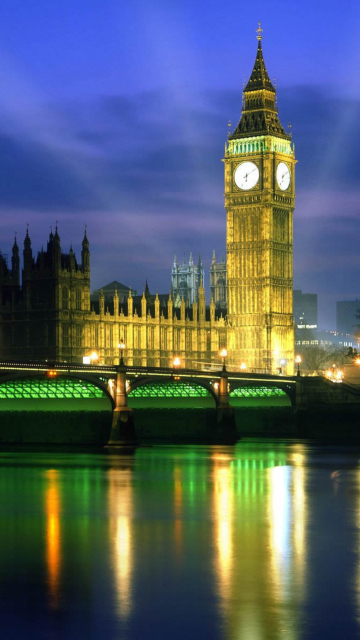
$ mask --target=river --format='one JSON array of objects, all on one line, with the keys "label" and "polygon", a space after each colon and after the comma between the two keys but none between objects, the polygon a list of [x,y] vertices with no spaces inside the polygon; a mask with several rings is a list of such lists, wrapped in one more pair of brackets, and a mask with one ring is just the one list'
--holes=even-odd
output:
[{"label": "river", "polygon": [[324,447],[309,443],[254,441],[241,441],[234,447],[159,446],[139,448],[132,456],[109,453],[4,451],[0,452],[0,611],[1,633],[4,640],[31,638],[38,640],[111,639],[132,640],[161,639],[252,640],[351,639],[360,637],[360,449]]}]

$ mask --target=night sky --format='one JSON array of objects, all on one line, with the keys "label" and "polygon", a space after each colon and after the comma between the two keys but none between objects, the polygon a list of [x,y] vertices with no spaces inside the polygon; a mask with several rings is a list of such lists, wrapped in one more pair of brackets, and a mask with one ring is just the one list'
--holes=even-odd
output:
[{"label": "night sky", "polygon": [[250,76],[257,51],[256,29],[259,18],[263,28],[263,51],[270,78],[276,80],[280,118],[284,126],[291,122],[297,160],[294,242],[294,287],[319,294],[320,326],[335,328],[335,300],[360,298],[359,270],[360,154],[360,7],[359,2],[291,1],[264,2],[182,0],[40,0],[2,0],[0,8],[0,203],[2,216],[0,249],[9,255],[15,230],[22,249],[27,222],[35,253],[46,243],[50,229],[58,222],[63,252],[69,250],[71,241],[78,258],[85,225],[90,243],[92,290],[115,279],[142,292],[147,277],[151,291],[169,292],[172,258],[201,254],[207,271],[214,248],[219,259],[225,252],[225,214],[223,198],[223,152],[230,119],[234,128],[240,117],[243,79]]}]

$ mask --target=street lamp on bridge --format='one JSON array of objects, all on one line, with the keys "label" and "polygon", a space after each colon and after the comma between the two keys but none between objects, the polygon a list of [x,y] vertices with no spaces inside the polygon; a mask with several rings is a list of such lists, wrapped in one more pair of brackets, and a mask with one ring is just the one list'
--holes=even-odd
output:
[{"label": "street lamp on bridge", "polygon": [[300,376],[300,365],[302,361],[302,359],[300,355],[297,355],[295,358],[295,362],[297,366],[297,376]]},{"label": "street lamp on bridge", "polygon": [[226,371],[226,358],[228,354],[226,348],[223,348],[220,352],[219,354],[222,359],[223,363],[223,371]]},{"label": "street lamp on bridge", "polygon": [[119,364],[120,366],[124,366],[123,354],[126,346],[122,338],[121,337],[119,344],[118,343],[119,355]]}]

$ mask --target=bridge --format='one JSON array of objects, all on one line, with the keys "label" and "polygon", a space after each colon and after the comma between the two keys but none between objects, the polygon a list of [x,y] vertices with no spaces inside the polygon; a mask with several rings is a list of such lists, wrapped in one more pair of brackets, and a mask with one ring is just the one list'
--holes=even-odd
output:
[{"label": "bridge", "polygon": [[212,442],[217,443],[234,443],[237,439],[234,408],[243,406],[245,399],[252,398],[254,402],[265,397],[276,400],[287,399],[287,403],[295,413],[317,403],[346,402],[360,405],[360,391],[343,384],[335,384],[323,379],[316,380],[299,376],[286,376],[247,372],[228,372],[224,366],[217,372],[179,368],[127,367],[122,358],[118,366],[55,362],[18,362],[12,361],[0,362],[0,408],[12,406],[18,411],[25,406],[25,401],[36,399],[43,403],[57,399],[61,406],[78,398],[88,405],[101,401],[106,402],[113,412],[112,427],[108,444],[114,446],[136,443],[134,420],[139,407],[158,407],[175,409],[201,407],[210,407],[215,415]]},{"label": "bridge", "polygon": [[203,371],[181,368],[127,367],[121,359],[120,365],[115,366],[56,362],[20,362],[10,361],[0,362],[0,406],[26,406],[18,401],[37,399],[43,401],[57,399],[63,404],[74,398],[82,398],[89,403],[96,399],[107,399],[113,411],[112,427],[109,443],[113,445],[128,443],[136,440],[135,434],[133,408],[136,414],[136,407],[155,406],[167,407],[177,408],[212,407],[216,413],[216,430],[213,441],[224,442],[235,442],[237,438],[233,408],[246,398],[287,397],[291,406],[295,406],[296,396],[296,377],[288,377],[251,373],[235,373],[227,371],[224,365],[218,372],[210,371]]}]

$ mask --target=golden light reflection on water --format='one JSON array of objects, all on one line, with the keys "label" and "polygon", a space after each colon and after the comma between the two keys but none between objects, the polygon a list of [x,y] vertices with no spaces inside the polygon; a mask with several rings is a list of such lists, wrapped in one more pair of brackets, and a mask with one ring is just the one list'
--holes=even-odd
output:
[{"label": "golden light reflection on water", "polygon": [[59,472],[55,470],[46,470],[47,485],[45,496],[46,524],[46,559],[50,600],[51,607],[55,609],[59,607],[59,595],[60,579],[61,557],[60,518]]},{"label": "golden light reflection on water", "polygon": [[223,636],[229,639],[246,638],[285,638],[295,640],[300,637],[300,605],[305,596],[306,582],[306,540],[307,520],[305,456],[300,447],[292,460],[285,455],[272,455],[261,460],[254,457],[236,459],[232,456],[212,456],[213,467],[214,563],[220,603],[225,627]]},{"label": "golden light reflection on water", "polygon": [[268,509],[271,561],[271,579],[274,598],[280,613],[280,624],[282,628],[286,628],[286,637],[290,639],[299,637],[298,617],[299,613],[299,607],[289,616],[286,604],[290,605],[295,602],[300,603],[305,596],[306,538],[307,511],[305,487],[305,471],[303,466],[305,458],[300,452],[296,452],[290,459],[294,466],[278,466],[269,470],[270,495]]},{"label": "golden light reflection on water", "polygon": [[182,475],[182,471],[180,467],[175,467],[174,472],[174,533],[175,549],[177,558],[180,558],[182,550],[183,536],[183,498]]},{"label": "golden light reflection on water", "polygon": [[214,464],[213,472],[214,490],[213,496],[214,502],[215,534],[216,562],[218,578],[219,594],[224,610],[229,607],[229,601],[231,586],[232,554],[232,517],[233,495],[231,483],[231,471],[228,465],[232,457],[223,455],[220,457],[215,455],[212,457]]},{"label": "golden light reflection on water", "polygon": [[110,547],[112,555],[112,564],[114,572],[114,578],[118,612],[119,617],[123,620],[128,618],[132,609],[132,581],[133,561],[132,538],[132,482],[131,471],[128,469],[109,469],[109,493],[108,491],[110,522],[109,528],[110,536]]}]

